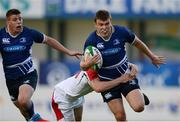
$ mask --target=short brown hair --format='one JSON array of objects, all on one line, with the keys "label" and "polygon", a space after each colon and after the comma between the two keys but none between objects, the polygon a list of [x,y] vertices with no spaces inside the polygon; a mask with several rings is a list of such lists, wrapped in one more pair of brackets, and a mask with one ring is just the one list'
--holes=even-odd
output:
[{"label": "short brown hair", "polygon": [[12,15],[17,15],[22,13],[17,9],[9,9],[6,13],[6,18],[7,18]]},{"label": "short brown hair", "polygon": [[107,20],[107,19],[111,18],[111,17],[110,13],[106,10],[98,10],[96,13],[94,20],[96,22],[97,19],[99,19],[103,21]]}]

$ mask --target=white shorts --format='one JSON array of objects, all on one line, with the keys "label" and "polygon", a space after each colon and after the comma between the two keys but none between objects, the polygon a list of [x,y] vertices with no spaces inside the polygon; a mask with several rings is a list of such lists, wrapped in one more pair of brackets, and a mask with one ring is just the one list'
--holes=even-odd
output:
[{"label": "white shorts", "polygon": [[75,121],[74,113],[74,109],[77,108],[81,107],[82,106],[84,102],[84,98],[83,96],[77,99],[72,99],[72,97],[67,94],[62,90],[58,90],[60,89],[56,90],[55,90],[53,95],[52,102],[52,106],[54,111],[56,115],[56,117],[58,121],[62,119],[63,117],[65,121]]}]

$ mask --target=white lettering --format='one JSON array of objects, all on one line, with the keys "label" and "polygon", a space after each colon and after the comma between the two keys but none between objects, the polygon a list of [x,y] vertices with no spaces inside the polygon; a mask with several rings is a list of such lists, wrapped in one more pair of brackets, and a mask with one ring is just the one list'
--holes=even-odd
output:
[{"label": "white lettering", "polygon": [[165,81],[172,76],[172,72],[171,71],[167,69],[162,72],[163,73],[157,73],[159,74],[153,73],[141,74],[141,73],[143,69],[144,65],[140,64],[138,64],[139,72],[140,72],[138,76],[138,79],[142,79],[139,81],[140,85],[147,86],[163,86],[165,85]]},{"label": "white lettering", "polygon": [[145,2],[144,0],[133,0],[132,3],[132,11],[135,13],[141,13],[141,12],[143,9]]},{"label": "white lettering", "polygon": [[104,7],[104,3],[103,0],[82,0],[81,4],[82,3],[81,7],[83,8],[80,10],[80,11],[84,13],[93,12],[93,13],[97,11],[97,5],[99,5],[105,9]]},{"label": "white lettering", "polygon": [[132,11],[135,13],[144,13],[151,14],[149,13],[164,14],[171,14],[171,13],[175,14],[180,13],[180,0],[170,0],[172,1],[166,0],[132,0]]},{"label": "white lettering", "polygon": [[164,13],[174,13],[172,14],[180,13],[180,0],[174,0],[170,2],[167,0],[166,1],[164,0],[164,2],[162,8],[164,11]]},{"label": "white lettering", "polygon": [[108,10],[113,13],[123,13],[127,12],[126,0],[110,0],[112,1],[106,0],[67,0],[63,1],[65,2],[65,11],[68,13],[86,13],[90,12],[95,13],[96,11],[100,9],[104,9]]},{"label": "white lettering", "polygon": [[110,8],[109,8],[112,13],[124,13],[128,12],[128,8],[126,4],[126,0],[112,0],[111,3],[111,4]]},{"label": "white lettering", "polygon": [[12,8],[16,8],[20,10],[22,13],[25,19],[26,18],[40,18],[44,16],[45,14],[45,5],[44,0],[0,0],[0,18],[3,17],[4,19],[5,15],[5,14],[7,11],[8,10]]},{"label": "white lettering", "polygon": [[65,11],[68,13],[75,13],[79,11],[79,8],[81,8],[81,1],[79,0],[67,0],[63,1],[65,2]]}]

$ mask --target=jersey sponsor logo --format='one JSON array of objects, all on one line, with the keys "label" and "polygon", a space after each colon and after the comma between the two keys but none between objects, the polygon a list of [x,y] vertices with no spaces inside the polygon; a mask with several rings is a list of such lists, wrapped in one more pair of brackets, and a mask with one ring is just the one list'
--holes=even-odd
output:
[{"label": "jersey sponsor logo", "polygon": [[129,81],[129,85],[135,85],[136,84],[135,80],[131,80],[133,81]]},{"label": "jersey sponsor logo", "polygon": [[10,44],[10,38],[3,38],[2,40],[2,44]]},{"label": "jersey sponsor logo", "polygon": [[116,40],[113,40],[113,45],[117,45],[121,43],[120,42],[118,39],[114,39]]},{"label": "jersey sponsor logo", "polygon": [[103,56],[104,55],[107,56],[108,55],[112,55],[120,52],[121,48],[118,47],[118,48],[107,49],[107,50],[101,52]]},{"label": "jersey sponsor logo", "polygon": [[15,100],[15,97],[14,96],[10,96],[11,100]]},{"label": "jersey sponsor logo", "polygon": [[113,95],[109,92],[107,93],[103,96],[107,99],[111,98],[112,96]]},{"label": "jersey sponsor logo", "polygon": [[26,43],[26,39],[27,38],[24,37],[20,38],[20,43]]},{"label": "jersey sponsor logo", "polygon": [[14,46],[6,47],[5,46],[4,51],[9,52],[21,51],[26,49],[26,46],[16,45],[18,46]]},{"label": "jersey sponsor logo", "polygon": [[30,83],[30,80],[27,80],[22,83],[26,84]]},{"label": "jersey sponsor logo", "polygon": [[104,44],[102,43],[98,43],[97,46],[98,49],[103,49],[104,48]]}]

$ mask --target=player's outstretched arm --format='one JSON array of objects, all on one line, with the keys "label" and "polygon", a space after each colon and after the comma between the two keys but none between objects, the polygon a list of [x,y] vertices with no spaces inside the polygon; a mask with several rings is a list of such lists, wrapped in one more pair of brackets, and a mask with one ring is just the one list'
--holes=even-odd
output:
[{"label": "player's outstretched arm", "polygon": [[[120,84],[121,83],[125,83],[129,81],[134,79],[136,75],[138,70],[136,65],[131,65],[132,68],[131,69],[130,73],[126,73],[121,76],[120,77],[115,79],[111,81],[101,81],[97,78],[93,80],[89,81],[89,85],[94,89],[94,91],[98,92],[102,92],[114,87]],[[131,73],[135,75],[130,75]]]},{"label": "player's outstretched arm", "polygon": [[46,36],[45,39],[44,43],[50,46],[59,51],[71,56],[76,56],[78,59],[79,57],[77,57],[83,55],[82,54],[81,52],[75,51],[70,50],[63,46],[63,45],[53,38]]},{"label": "player's outstretched arm", "polygon": [[164,56],[160,56],[156,55],[148,48],[146,44],[141,41],[137,36],[135,36],[135,40],[133,44],[133,45],[145,54],[151,59],[153,65],[154,65],[159,68],[159,67],[161,64],[165,64],[166,58]]}]

